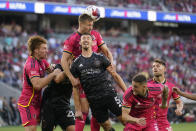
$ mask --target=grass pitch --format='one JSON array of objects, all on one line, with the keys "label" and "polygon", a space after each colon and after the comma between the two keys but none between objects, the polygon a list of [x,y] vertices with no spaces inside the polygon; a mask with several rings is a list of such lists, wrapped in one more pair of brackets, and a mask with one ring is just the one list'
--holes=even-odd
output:
[{"label": "grass pitch", "polygon": [[[174,131],[196,131],[196,122],[194,123],[184,123],[176,124],[172,124],[173,130]],[[0,127],[0,131],[24,131],[24,128],[21,126],[14,126],[10,127],[11,126],[7,127]],[[123,131],[123,126],[120,124],[114,124],[113,127],[114,127],[116,131]],[[90,126],[88,125],[86,125],[84,131],[90,131]],[[59,128],[61,127],[57,127],[54,131],[63,131]],[[38,127],[37,131],[41,131],[40,127]],[[100,130],[103,131],[103,129]]]}]

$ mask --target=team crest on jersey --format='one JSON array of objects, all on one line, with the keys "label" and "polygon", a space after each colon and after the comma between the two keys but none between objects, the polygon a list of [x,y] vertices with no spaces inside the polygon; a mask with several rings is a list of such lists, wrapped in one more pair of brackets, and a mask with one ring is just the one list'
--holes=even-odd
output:
[{"label": "team crest on jersey", "polygon": [[94,63],[95,66],[98,67],[100,66],[101,62],[99,60],[95,60]]}]

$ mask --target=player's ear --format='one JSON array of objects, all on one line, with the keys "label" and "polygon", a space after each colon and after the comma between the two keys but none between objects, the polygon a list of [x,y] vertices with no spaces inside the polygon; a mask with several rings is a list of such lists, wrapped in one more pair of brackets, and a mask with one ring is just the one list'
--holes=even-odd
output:
[{"label": "player's ear", "polygon": [[79,44],[82,45],[81,41],[80,40]]}]

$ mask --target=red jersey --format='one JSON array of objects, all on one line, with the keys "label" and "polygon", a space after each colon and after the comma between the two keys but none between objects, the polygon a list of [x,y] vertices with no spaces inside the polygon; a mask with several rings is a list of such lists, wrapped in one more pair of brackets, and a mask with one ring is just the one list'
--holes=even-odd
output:
[{"label": "red jersey", "polygon": [[[73,33],[70,37],[69,37],[65,40],[64,45],[64,49],[63,49],[64,51],[62,52],[66,52],[72,55],[76,58],[77,57],[81,54],[82,50],[80,44],[79,45],[81,35],[83,35],[78,32]],[[93,39],[93,44],[92,48],[93,52],[98,52],[98,48],[104,44],[104,42],[99,32],[98,32],[94,30],[93,30],[89,33],[92,35]]]},{"label": "red jersey", "polygon": [[35,90],[32,86],[32,84],[30,80],[34,77],[43,77],[45,76],[45,72],[49,67],[49,65],[47,61],[45,60],[38,60],[35,58],[31,56],[29,56],[26,61],[25,66],[24,64],[23,75],[23,88],[20,98],[19,96],[18,105],[19,105],[23,107],[26,107],[30,105],[31,104],[41,104],[41,90],[39,91]]},{"label": "red jersey", "polygon": [[[149,83],[155,85],[153,84],[158,85],[156,84],[160,85],[164,85],[168,86],[169,91],[168,94],[167,105],[169,105],[169,102],[172,97],[175,101],[176,100],[180,98],[180,96],[178,94],[173,91],[173,87],[175,87],[175,85],[170,82],[166,81],[164,83],[160,83],[153,80],[150,80]],[[157,101],[155,103],[155,111],[156,115],[155,113],[157,119],[163,119],[167,120],[167,116],[168,108],[163,109],[158,106],[162,103],[162,99],[160,94],[157,98]]]},{"label": "red jersey", "polygon": [[[133,92],[132,87],[128,88],[124,94],[123,97],[123,107],[127,108],[131,108],[129,115],[133,117],[139,118],[143,117],[146,118],[146,122],[147,122],[146,126],[148,126],[148,125],[153,118],[154,120],[154,114],[153,116],[154,110],[154,106],[157,96],[159,96],[162,92],[162,87],[161,89],[160,85],[156,85],[150,84],[148,82],[147,87],[148,89],[146,97],[138,96],[139,95],[134,95]],[[133,125],[140,126],[137,124],[131,124]],[[128,122],[126,126],[129,126],[130,122],[129,124]]]}]

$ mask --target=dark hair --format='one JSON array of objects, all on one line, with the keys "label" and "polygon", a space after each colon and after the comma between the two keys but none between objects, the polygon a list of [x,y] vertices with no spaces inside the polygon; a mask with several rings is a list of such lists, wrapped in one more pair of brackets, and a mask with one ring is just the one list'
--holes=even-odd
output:
[{"label": "dark hair", "polygon": [[155,59],[153,62],[159,63],[166,67],[166,65],[165,61],[164,61],[160,59]]},{"label": "dark hair", "polygon": [[93,41],[93,36],[89,33],[83,33],[80,38],[84,35],[88,35],[91,36],[91,37]]},{"label": "dark hair", "polygon": [[63,71],[63,69],[61,65],[60,64],[56,64],[55,68],[53,69],[61,69],[59,70]]},{"label": "dark hair", "polygon": [[78,22],[83,22],[87,20],[89,21],[93,21],[93,20],[89,15],[85,14],[81,14],[79,17]]},{"label": "dark hair", "polygon": [[28,50],[31,56],[32,55],[33,55],[35,49],[39,48],[41,44],[47,44],[47,40],[46,39],[42,37],[37,35],[38,36],[33,36],[29,38],[27,44],[28,42]]},{"label": "dark hair", "polygon": [[147,78],[145,77],[146,76],[140,73],[136,75],[132,78],[132,81],[140,83],[147,83]]}]

